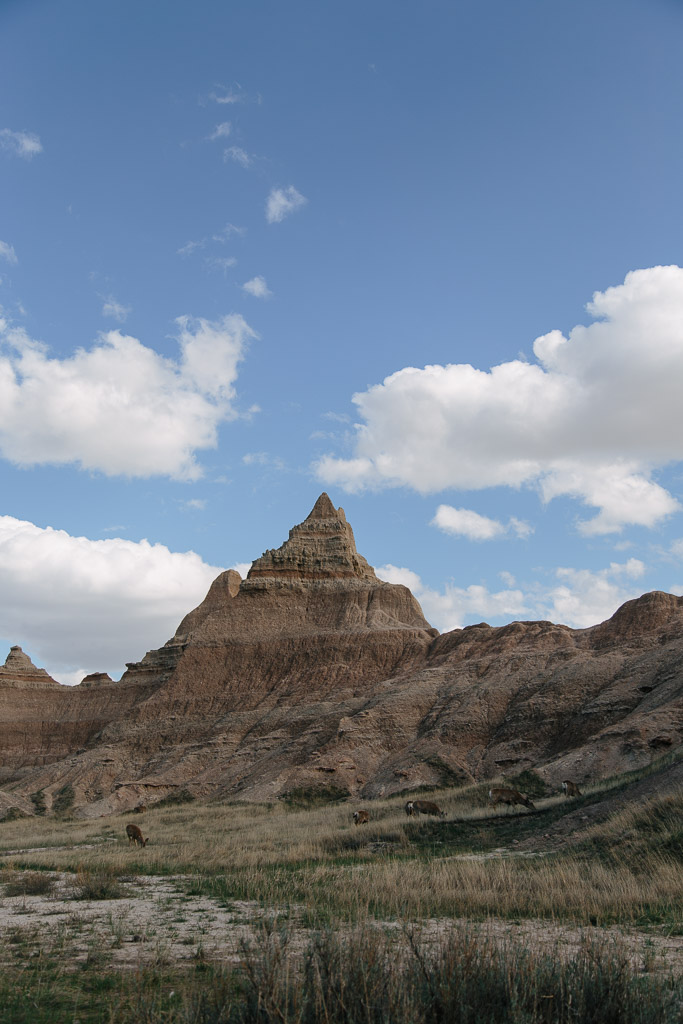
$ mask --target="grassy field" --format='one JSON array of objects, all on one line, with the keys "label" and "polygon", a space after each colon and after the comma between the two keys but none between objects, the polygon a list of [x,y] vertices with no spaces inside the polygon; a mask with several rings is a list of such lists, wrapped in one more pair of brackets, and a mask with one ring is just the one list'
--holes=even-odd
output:
[{"label": "grassy field", "polygon": [[[30,818],[0,823],[0,904],[12,911],[0,929],[0,1021],[150,1021],[430,1021],[683,1021],[677,964],[666,960],[663,943],[683,934],[683,790],[659,794],[655,764],[650,798],[633,805],[627,793],[648,771],[605,781],[576,800],[533,795],[536,810],[492,811],[486,802],[487,785],[446,789],[430,794],[446,811],[446,818],[406,818],[403,797],[371,802],[369,824],[355,827],[351,814],[360,804],[311,802],[302,792],[295,801],[264,805],[188,802],[149,810],[146,814],[104,819]],[[552,830],[619,793],[618,809],[563,845],[545,843]],[[132,820],[150,840],[144,848],[129,845],[124,828]]]}]

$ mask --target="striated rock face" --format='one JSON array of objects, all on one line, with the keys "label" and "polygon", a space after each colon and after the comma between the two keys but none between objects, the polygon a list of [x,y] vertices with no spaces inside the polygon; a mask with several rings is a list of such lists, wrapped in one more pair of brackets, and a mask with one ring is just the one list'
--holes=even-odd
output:
[{"label": "striated rock face", "polygon": [[[97,815],[151,803],[181,787],[197,796],[232,795],[248,799],[273,799],[299,787],[330,788],[367,798],[428,785],[511,774],[533,767],[554,784],[569,776],[579,782],[644,763],[683,742],[683,598],[655,592],[625,605],[607,622],[583,631],[543,622],[516,622],[498,629],[482,624],[439,636],[427,623],[416,600],[405,587],[383,583],[358,552],[344,513],[323,493],[306,520],[292,529],[286,542],[255,561],[245,581],[232,570],[219,575],[201,605],[186,616],[169,642],[130,666],[118,684],[96,674],[74,689],[43,681],[56,695],[48,721],[35,730],[24,713],[24,778],[15,773],[4,787],[17,800],[43,789],[46,803],[68,782],[74,790],[79,814]],[[24,708],[25,690],[3,705],[0,669],[0,751],[15,708]],[[78,743],[67,736],[60,756],[55,736],[68,721],[79,734]],[[43,761],[38,736],[50,756]]]}]

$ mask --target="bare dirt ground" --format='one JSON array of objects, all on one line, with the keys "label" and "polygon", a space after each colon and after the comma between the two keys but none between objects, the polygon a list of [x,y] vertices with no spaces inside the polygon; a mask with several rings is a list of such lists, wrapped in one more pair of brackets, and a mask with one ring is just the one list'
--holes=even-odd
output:
[{"label": "bare dirt ground", "polygon": [[[292,953],[303,950],[312,932],[300,922],[296,907],[280,917],[276,909],[265,911],[257,903],[235,900],[228,907],[212,897],[187,894],[192,878],[144,876],[123,881],[125,895],[120,899],[86,900],[73,899],[73,875],[55,874],[55,892],[48,896],[16,896],[0,898],[0,965],[19,955],[40,956],[42,952],[58,950],[74,964],[96,960],[115,969],[135,969],[145,966],[191,966],[201,962],[239,962],[243,944],[258,941],[267,922],[286,922],[289,933],[288,947]],[[683,976],[683,936],[619,928],[580,927],[545,921],[512,922],[492,919],[476,924],[460,920],[428,920],[415,927],[394,921],[375,924],[394,932],[399,943],[411,932],[425,949],[436,948],[449,927],[470,927],[498,942],[521,944],[539,951],[569,957],[588,941],[607,941],[625,949],[636,970]]]}]

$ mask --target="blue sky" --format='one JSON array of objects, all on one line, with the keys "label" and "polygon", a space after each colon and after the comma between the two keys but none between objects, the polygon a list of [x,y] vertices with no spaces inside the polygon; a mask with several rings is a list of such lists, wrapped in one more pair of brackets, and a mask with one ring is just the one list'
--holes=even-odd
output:
[{"label": "blue sky", "polygon": [[0,652],[16,642],[64,683],[100,669],[113,674],[165,641],[221,568],[247,565],[305,517],[323,488],[345,509],[360,550],[385,579],[410,584],[431,622],[443,630],[473,622],[547,618],[581,628],[606,618],[625,600],[654,588],[683,593],[683,413],[679,397],[683,380],[683,2],[668,0],[406,2],[402,0],[176,2],[0,1]]}]

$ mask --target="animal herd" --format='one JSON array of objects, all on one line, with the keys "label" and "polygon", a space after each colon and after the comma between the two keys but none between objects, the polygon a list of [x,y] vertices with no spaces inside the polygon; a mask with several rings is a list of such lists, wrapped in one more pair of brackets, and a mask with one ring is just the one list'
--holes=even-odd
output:
[{"label": "animal herd", "polygon": [[[524,794],[512,788],[504,787],[491,787],[488,793],[489,802],[495,807],[500,804],[510,807],[517,805],[524,806],[532,810],[536,809],[532,801]],[[435,803],[431,801],[416,799],[412,799],[405,804],[405,812],[407,816],[411,817],[423,814],[444,817],[446,812]],[[565,780],[560,784],[565,797],[575,797],[583,795],[577,784],[570,780]],[[356,825],[368,823],[370,819],[369,812],[364,809],[353,812],[353,820]]]},{"label": "animal herd", "polygon": [[[512,788],[504,787],[493,787],[489,789],[488,798],[494,809],[499,803],[508,807],[520,805],[535,811],[535,806],[526,795]],[[433,801],[413,799],[407,802],[405,806],[405,812],[408,817],[415,817],[421,815],[431,815],[441,817],[445,817],[446,812]],[[126,824],[126,834],[130,843],[143,847],[149,842],[149,838],[144,838],[139,827],[134,824]],[[565,797],[575,797],[583,795],[577,784],[570,780],[563,780],[561,787]],[[371,815],[367,809],[361,809],[353,812],[353,821],[356,826],[369,823]],[[139,805],[133,809],[137,814],[146,811],[146,806]]]}]

